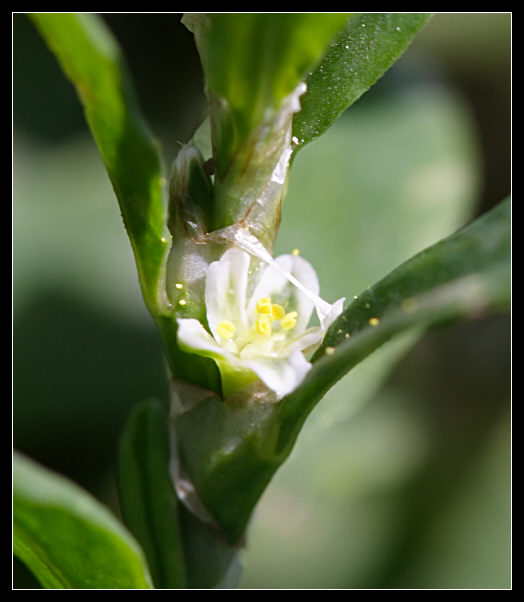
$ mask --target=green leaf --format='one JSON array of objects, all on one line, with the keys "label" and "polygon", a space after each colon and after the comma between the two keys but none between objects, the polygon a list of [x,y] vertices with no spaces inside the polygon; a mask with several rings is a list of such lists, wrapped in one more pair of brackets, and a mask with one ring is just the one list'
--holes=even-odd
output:
[{"label": "green leaf", "polygon": [[184,22],[194,32],[204,71],[210,114],[213,154],[215,162],[214,209],[209,225],[212,232],[240,223],[271,250],[280,219],[280,208],[285,189],[287,171],[291,150],[291,127],[293,115],[299,108],[299,99],[305,88],[303,80],[325,50],[329,41],[346,20],[347,14],[289,13],[248,13],[185,15]]},{"label": "green leaf", "polygon": [[220,534],[206,522],[190,513],[178,500],[173,487],[173,479],[183,478],[170,438],[167,412],[161,403],[149,400],[137,406],[130,415],[121,439],[119,458],[119,488],[122,510],[126,523],[141,545],[146,555],[155,587],[171,589],[227,587],[236,576],[238,550],[228,545]]},{"label": "green leaf", "polygon": [[[208,95],[211,101],[212,122],[221,124],[217,144],[217,171],[221,175],[236,149],[263,120],[267,111],[277,110],[283,99],[291,93],[313,65],[317,62],[331,39],[342,27],[349,15],[341,13],[214,13],[210,14],[186,14],[183,21],[194,34],[204,70]],[[215,105],[212,99],[220,99],[220,106]]]},{"label": "green leaf", "polygon": [[243,534],[252,511],[270,479],[289,454],[305,420],[314,406],[328,389],[349,370],[394,335],[411,328],[420,328],[452,319],[475,316],[483,312],[505,306],[509,299],[509,200],[474,223],[413,257],[361,295],[347,308],[331,328],[311,370],[302,385],[278,404],[249,403],[245,405],[209,398],[179,417],[176,422],[180,457],[204,505],[224,531],[229,541],[236,542]]},{"label": "green leaf", "polygon": [[155,316],[167,306],[162,285],[167,241],[164,237],[164,196],[161,162],[157,146],[142,118],[127,69],[117,43],[100,18],[93,14],[37,13],[30,16],[58,60],[65,74],[74,85],[85,111],[87,121],[104,162],[117,197],[124,222],[134,253],[143,295],[149,309]]},{"label": "green leaf", "polygon": [[332,386],[347,372],[393,336],[413,327],[424,327],[460,318],[469,318],[510,305],[510,199],[507,199],[463,229],[414,256],[373,286],[368,288],[349,305],[329,330],[322,345],[313,358],[314,365],[302,385],[282,402],[282,444],[289,434],[291,441],[298,433],[299,425],[322,396]]},{"label": "green leaf", "polygon": [[14,491],[13,515],[14,521],[13,537],[15,553],[28,567],[45,588],[86,589],[152,589],[150,577],[141,550],[135,540],[105,507],[73,483],[58,475],[47,470],[15,452],[13,485]]},{"label": "green leaf", "polygon": [[[403,86],[385,86],[380,95],[364,99],[347,112],[320,138],[303,150],[294,160],[275,251],[276,256],[299,246],[301,254],[313,264],[319,276],[322,297],[330,301],[344,296],[348,299],[384,276],[416,253],[448,235],[470,219],[478,198],[481,166],[478,155],[478,142],[468,108],[459,97],[439,84],[403,78],[404,65],[397,65]],[[307,432],[300,436],[312,442],[319,433],[353,414],[381,385],[398,359],[421,334],[411,330],[376,352],[330,390],[305,425]],[[321,232],[329,233],[328,244],[318,236]]]},{"label": "green leaf", "polygon": [[378,80],[404,52],[420,29],[430,19],[431,13],[360,13],[347,20],[345,26],[333,40],[328,50],[318,65],[306,78],[307,91],[301,100],[302,109],[295,117],[293,123],[293,133],[301,143],[297,150],[321,135],[337,118],[342,112],[352,104]]},{"label": "green leaf", "polygon": [[178,503],[170,475],[171,456],[167,420],[167,413],[160,402],[150,401],[137,406],[130,415],[121,439],[119,458],[119,488],[122,510],[126,523],[141,545],[147,557],[154,583],[157,588],[185,588],[185,568],[180,527],[178,517]]}]

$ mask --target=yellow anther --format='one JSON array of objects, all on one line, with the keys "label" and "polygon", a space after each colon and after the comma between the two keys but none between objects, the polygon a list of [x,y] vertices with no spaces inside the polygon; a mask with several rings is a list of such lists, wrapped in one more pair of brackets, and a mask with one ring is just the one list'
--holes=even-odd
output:
[{"label": "yellow anther", "polygon": [[277,304],[272,304],[271,309],[271,318],[274,320],[279,320],[284,317],[285,313],[284,309],[281,305]]},{"label": "yellow anther", "polygon": [[183,284],[179,282],[178,281],[175,285],[175,288],[180,290],[181,289],[183,288]]},{"label": "yellow anther", "polygon": [[234,336],[235,330],[235,326],[232,322],[225,320],[218,322],[216,329],[217,333],[221,338],[229,340]]},{"label": "yellow anther", "polygon": [[257,319],[255,327],[257,332],[262,335],[266,336],[270,336],[272,331],[270,320],[267,315],[262,315]]},{"label": "yellow anther", "polygon": [[373,317],[369,319],[369,324],[372,326],[377,326],[379,323],[379,319],[375,317]]},{"label": "yellow anther", "polygon": [[333,355],[335,352],[335,347],[329,346],[325,348],[325,353],[328,355]]},{"label": "yellow anther", "polygon": [[300,253],[299,249],[296,248],[292,250],[292,255],[294,256],[298,256]]},{"label": "yellow anther", "polygon": [[258,301],[256,305],[256,311],[261,314],[271,314],[272,312],[272,306],[271,299],[268,297],[263,297],[258,300]]},{"label": "yellow anther", "polygon": [[180,299],[178,302],[179,305],[181,306],[185,306],[187,303],[185,299]]},{"label": "yellow anther", "polygon": [[296,322],[297,312],[293,311],[294,312],[290,312],[282,317],[280,321],[281,327],[285,330],[291,330],[296,326]]}]

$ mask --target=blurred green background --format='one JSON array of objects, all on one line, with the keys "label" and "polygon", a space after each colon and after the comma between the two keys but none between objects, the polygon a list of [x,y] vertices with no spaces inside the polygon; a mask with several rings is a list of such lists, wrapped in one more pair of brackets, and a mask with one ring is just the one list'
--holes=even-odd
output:
[{"label": "blurred green background", "polygon": [[[269,486],[255,514],[242,560],[245,567],[242,588],[510,588],[510,323],[508,315],[485,316],[425,333],[411,333],[383,347],[333,388],[312,414],[292,455]],[[157,333],[141,299],[132,256],[113,193],[73,91],[25,15],[13,14],[13,288],[13,435],[15,448],[75,480],[118,513],[114,463],[120,430],[130,407],[148,397],[167,398],[166,370]],[[437,14],[415,41],[404,57],[321,138],[302,150],[294,161],[276,252],[297,248],[316,267],[326,300],[356,295],[411,255],[447,235],[499,201],[510,192],[510,15],[493,13]],[[200,66],[191,34],[180,24],[180,14],[103,14],[125,51],[147,121],[162,144],[167,166],[203,118],[205,107]],[[22,566],[15,561],[14,587],[37,586]]]}]

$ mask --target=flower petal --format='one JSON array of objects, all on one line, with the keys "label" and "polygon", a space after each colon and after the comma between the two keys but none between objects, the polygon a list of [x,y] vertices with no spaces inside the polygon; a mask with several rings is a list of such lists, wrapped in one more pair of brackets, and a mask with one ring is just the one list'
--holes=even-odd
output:
[{"label": "flower petal", "polygon": [[255,359],[242,361],[243,366],[250,368],[265,384],[268,388],[275,392],[279,399],[290,393],[300,384],[311,367],[311,365],[304,356],[301,351],[295,350],[286,358],[261,356]]},{"label": "flower petal", "polygon": [[287,342],[285,346],[280,350],[280,355],[287,355],[291,349],[298,349],[304,352],[309,353],[315,350],[323,340],[326,334],[327,330],[343,310],[343,305],[346,298],[341,298],[331,305],[329,311],[325,314],[318,314],[321,322],[321,326],[311,327],[296,336]]},{"label": "flower petal", "polygon": [[309,328],[292,339],[288,341],[282,349],[280,353],[281,356],[289,354],[293,350],[307,351],[308,352],[314,350],[322,341],[325,335],[325,330],[319,326]]},{"label": "flower petal", "polygon": [[[314,306],[313,298],[319,295],[319,285],[316,273],[310,263],[300,256],[288,255],[283,255],[276,258],[274,263],[265,268],[249,302],[247,310],[248,317],[254,315],[256,304],[261,297],[270,297],[274,303],[282,305],[286,312],[297,311],[295,332],[302,332],[308,325]],[[290,280],[289,276],[295,279],[312,295],[307,295],[304,291]]]},{"label": "flower petal", "polygon": [[321,326],[325,332],[342,312],[345,298],[341,298],[332,304],[327,312],[322,314],[317,310],[321,324]]},{"label": "flower petal", "polygon": [[183,351],[218,360],[225,360],[234,365],[238,363],[235,356],[226,349],[218,344],[197,319],[177,319],[178,327],[177,334],[177,338],[180,349]]},{"label": "flower petal", "polygon": [[205,300],[209,327],[214,336],[218,341],[217,326],[220,321],[226,320],[232,322],[237,329],[243,329],[247,327],[246,306],[246,295],[250,257],[248,253],[236,248],[231,248],[224,253],[220,260],[210,264],[207,272],[205,292]]}]

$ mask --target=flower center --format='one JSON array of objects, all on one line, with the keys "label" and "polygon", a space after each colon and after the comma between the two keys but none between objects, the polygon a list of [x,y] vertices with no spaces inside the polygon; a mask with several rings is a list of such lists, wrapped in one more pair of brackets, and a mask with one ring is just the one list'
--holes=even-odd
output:
[{"label": "flower center", "polygon": [[296,325],[296,320],[298,315],[296,311],[286,312],[282,305],[272,302],[270,297],[262,297],[257,301],[255,310],[256,314],[254,325],[245,332],[239,333],[232,321],[226,320],[222,320],[217,324],[216,331],[218,335],[222,340],[229,341],[235,337],[236,345],[241,349],[259,335],[267,339],[271,337],[273,333],[273,324],[280,325],[280,329],[284,331],[290,331],[294,329]]},{"label": "flower center", "polygon": [[255,328],[258,333],[265,336],[271,336],[272,332],[272,322],[280,322],[280,327],[286,331],[292,330],[296,325],[297,312],[294,311],[286,313],[284,308],[280,305],[272,302],[270,297],[261,297],[256,304],[256,312],[258,316],[255,324]]}]

